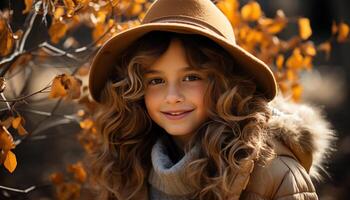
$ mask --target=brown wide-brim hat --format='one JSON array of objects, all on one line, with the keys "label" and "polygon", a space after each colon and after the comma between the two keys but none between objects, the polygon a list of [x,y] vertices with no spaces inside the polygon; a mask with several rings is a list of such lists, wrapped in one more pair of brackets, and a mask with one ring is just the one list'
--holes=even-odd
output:
[{"label": "brown wide-brim hat", "polygon": [[140,25],[121,32],[106,41],[94,57],[90,71],[89,80],[89,89],[92,96],[97,102],[100,102],[100,94],[106,83],[119,57],[125,49],[142,36],[152,31],[160,31],[173,32],[187,34],[196,34],[204,36],[213,41],[222,47],[230,54],[237,64],[239,68],[256,82],[258,90],[270,101],[276,96],[277,90],[277,85],[273,74],[269,67],[263,62],[236,44],[235,38],[232,25],[223,13],[209,0],[156,0],[150,7]]}]

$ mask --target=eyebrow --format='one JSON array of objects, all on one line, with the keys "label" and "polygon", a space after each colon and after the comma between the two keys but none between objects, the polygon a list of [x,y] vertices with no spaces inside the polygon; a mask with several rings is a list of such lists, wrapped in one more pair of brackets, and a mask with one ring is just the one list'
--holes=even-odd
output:
[{"label": "eyebrow", "polygon": [[[162,72],[163,71],[151,69],[146,69],[144,74],[161,74]],[[188,66],[183,68],[180,70],[184,72],[188,71],[197,70],[199,69],[196,68],[191,66]]]}]

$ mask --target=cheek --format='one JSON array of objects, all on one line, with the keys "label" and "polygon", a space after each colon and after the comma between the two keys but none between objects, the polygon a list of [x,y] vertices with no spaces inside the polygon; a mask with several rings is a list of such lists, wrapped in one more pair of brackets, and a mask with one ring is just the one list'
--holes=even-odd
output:
[{"label": "cheek", "polygon": [[149,89],[148,88],[145,92],[145,96],[144,97],[145,103],[147,110],[150,114],[155,111],[156,108],[157,110],[157,105],[160,105],[161,95],[160,93],[155,90]]}]

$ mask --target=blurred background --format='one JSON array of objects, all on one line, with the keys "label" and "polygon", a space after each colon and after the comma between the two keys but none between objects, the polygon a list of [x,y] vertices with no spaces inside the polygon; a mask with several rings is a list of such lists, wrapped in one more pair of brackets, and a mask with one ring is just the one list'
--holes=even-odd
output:
[{"label": "blurred background", "polygon": [[[26,118],[25,128],[29,131],[41,132],[25,140],[13,150],[17,157],[18,165],[14,173],[10,173],[0,166],[0,186],[15,188],[21,190],[29,189],[28,191],[14,192],[0,189],[0,199],[31,199],[40,200],[53,199],[54,188],[50,180],[50,174],[66,170],[68,165],[83,159],[85,154],[82,146],[77,138],[81,129],[75,113],[80,109],[74,102],[57,100],[48,100],[45,93],[31,97],[29,103],[22,102],[17,109]],[[301,77],[301,82],[304,88],[302,101],[322,107],[337,134],[338,138],[336,145],[336,151],[327,161],[326,169],[328,173],[322,182],[315,182],[319,199],[324,200],[346,200],[350,198],[350,100],[348,83],[350,76],[350,45],[349,40],[343,44],[334,43],[329,60],[324,55],[316,56],[313,70],[309,72],[304,72]],[[278,9],[282,9],[288,17],[306,17],[310,19],[313,34],[310,39],[317,44],[331,37],[332,21],[350,23],[350,1],[344,0],[257,0],[267,17],[273,17]],[[22,70],[11,72],[8,76],[13,77],[7,87],[12,88],[13,96],[25,88],[29,94],[42,88],[56,75],[66,72],[70,72],[81,64],[65,58],[58,57],[42,62],[38,61],[29,63],[31,70]],[[25,6],[23,1],[0,0],[0,9],[10,8],[14,11],[11,25],[15,31],[25,23],[25,16],[21,13]],[[49,37],[44,23],[37,19],[35,28],[29,37],[27,48],[34,46]],[[91,41],[91,37],[84,28],[74,33],[82,44],[86,44]],[[284,32],[286,38],[289,34],[288,31],[293,32],[298,31],[292,27]],[[87,191],[82,193],[81,199],[90,199]],[[6,110],[6,104],[0,104],[2,112]],[[241,5],[249,2],[241,0]],[[23,81],[25,77],[31,77],[27,81]],[[86,77],[82,77],[83,82],[86,82]]]}]

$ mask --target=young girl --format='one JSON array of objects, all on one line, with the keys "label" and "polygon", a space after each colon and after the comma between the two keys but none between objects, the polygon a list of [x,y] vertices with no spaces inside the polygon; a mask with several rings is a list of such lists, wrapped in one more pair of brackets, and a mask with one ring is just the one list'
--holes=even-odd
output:
[{"label": "young girl", "polygon": [[308,106],[291,104],[281,97],[276,97],[276,83],[272,73],[265,64],[235,44],[232,28],[223,14],[208,0],[158,0],[151,7],[140,26],[120,33],[105,43],[94,59],[90,73],[90,91],[94,99],[101,104],[97,120],[98,130],[102,137],[102,145],[93,162],[93,173],[101,188],[100,199],[134,200],[145,199],[155,200],[210,199],[242,199],[246,200],[265,199],[291,200],[296,199],[317,199],[315,189],[310,179],[310,174],[315,174],[318,166],[327,152],[333,133],[319,111]]}]

